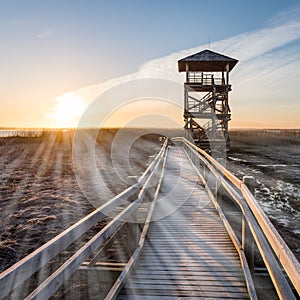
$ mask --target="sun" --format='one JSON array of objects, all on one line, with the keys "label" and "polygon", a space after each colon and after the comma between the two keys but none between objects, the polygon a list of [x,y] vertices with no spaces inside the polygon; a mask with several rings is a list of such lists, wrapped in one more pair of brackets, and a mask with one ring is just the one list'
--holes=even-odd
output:
[{"label": "sun", "polygon": [[64,94],[64,95],[56,97],[56,104],[54,108],[53,107],[53,112],[47,115],[53,120],[53,127],[61,128],[65,128],[76,127],[80,117],[83,113],[86,108],[86,106],[83,101],[79,98],[69,93]]}]

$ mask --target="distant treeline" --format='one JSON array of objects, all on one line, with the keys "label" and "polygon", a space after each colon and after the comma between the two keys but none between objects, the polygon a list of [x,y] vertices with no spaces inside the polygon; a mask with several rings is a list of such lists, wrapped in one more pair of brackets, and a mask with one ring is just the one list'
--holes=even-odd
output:
[{"label": "distant treeline", "polygon": [[176,136],[183,136],[183,129],[153,128],[100,128],[102,129],[97,128],[75,129],[77,128],[55,129],[26,129],[4,128],[0,128],[0,137],[39,137],[43,135],[52,135],[53,133],[70,132],[74,133],[76,131],[83,131],[87,132],[96,130],[100,132],[106,132],[112,134],[116,134],[120,130],[130,132],[136,132],[148,134],[154,133],[169,136],[171,137]]},{"label": "distant treeline", "polygon": [[146,139],[155,139],[157,140],[159,136],[166,136],[170,138],[183,135],[183,129],[150,128],[101,128],[100,130],[97,128],[92,128],[88,129],[22,129],[19,130],[15,129],[8,130],[6,129],[0,129],[0,133],[1,143],[5,143],[7,139],[22,143],[31,142],[39,142],[43,140],[52,139],[56,142],[63,142],[64,139],[69,138],[73,138],[75,133],[82,133],[83,138],[90,134],[95,137],[95,130],[96,132],[98,142],[105,142],[110,143],[113,139],[116,134],[121,130],[123,134],[130,134],[134,133],[137,138],[143,136],[148,138]]},{"label": "distant treeline", "polygon": [[230,131],[230,138],[233,145],[239,143],[248,145],[269,146],[300,145],[300,129],[242,129],[238,130],[236,129]]},{"label": "distant treeline", "polygon": [[[300,129],[232,129],[230,132],[230,137],[232,144],[258,145],[262,146],[277,145],[300,145]],[[48,138],[55,136],[55,140],[60,141],[65,135],[72,136],[77,130],[87,132],[92,131],[99,130],[98,138],[104,139],[108,136],[115,136],[120,129],[116,128],[105,128],[100,130],[95,128],[96,129],[0,129],[0,137],[9,138],[37,138],[41,139]],[[150,128],[120,128],[124,131],[139,133],[139,136],[151,134],[171,137],[184,136],[184,129]]]},{"label": "distant treeline", "polygon": [[38,129],[39,130],[33,129],[35,130],[25,129],[18,129],[20,130],[12,129],[13,130],[7,129],[0,129],[0,137],[35,137],[39,137],[44,134],[44,130]]}]

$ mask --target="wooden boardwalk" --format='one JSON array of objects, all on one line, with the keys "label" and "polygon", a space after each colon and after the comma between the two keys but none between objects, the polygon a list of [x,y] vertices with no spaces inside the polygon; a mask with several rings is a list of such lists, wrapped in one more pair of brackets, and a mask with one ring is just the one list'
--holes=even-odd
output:
[{"label": "wooden boardwalk", "polygon": [[181,148],[170,147],[168,155],[165,175],[153,217],[154,221],[150,225],[143,252],[133,271],[128,278],[117,299],[173,299],[184,297],[218,299],[249,299],[245,281],[239,257],[214,207],[204,189],[200,184],[196,173]]}]

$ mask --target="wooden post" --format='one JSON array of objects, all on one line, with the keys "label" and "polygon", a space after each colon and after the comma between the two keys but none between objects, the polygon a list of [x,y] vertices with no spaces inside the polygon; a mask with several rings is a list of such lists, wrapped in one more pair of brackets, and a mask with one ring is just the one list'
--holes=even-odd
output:
[{"label": "wooden post", "polygon": [[254,239],[252,235],[248,225],[243,215],[242,216],[242,247],[244,251],[249,267],[250,270],[253,274],[255,270],[254,251]]},{"label": "wooden post", "polygon": [[[216,194],[215,198],[218,200],[219,195],[223,194],[222,193],[220,190],[222,187],[221,181],[216,178],[216,192],[215,196]],[[217,162],[223,166],[225,165],[225,161],[224,158],[217,158]],[[220,197],[220,201],[222,198],[223,197]]]},{"label": "wooden post", "polygon": [[184,114],[189,111],[188,106],[188,93],[185,87],[184,94]]},{"label": "wooden post", "polygon": [[227,64],[226,67],[226,84],[229,85],[229,64]]},{"label": "wooden post", "polygon": [[186,80],[187,84],[189,81],[188,76],[189,78],[189,65],[187,64],[185,64],[186,72]]},{"label": "wooden post", "polygon": [[203,163],[203,177],[206,182],[206,165],[207,164]]},{"label": "wooden post", "polygon": [[[254,240],[248,225],[243,215],[242,224],[242,248],[244,249],[248,264],[251,272],[254,273],[255,266],[254,255]],[[243,182],[248,188],[250,192],[254,195],[255,191],[255,178],[252,176],[244,176],[243,178]]]},{"label": "wooden post", "polygon": [[255,193],[255,178],[252,176],[244,176],[243,178],[243,182],[247,187],[252,194],[254,195]]}]

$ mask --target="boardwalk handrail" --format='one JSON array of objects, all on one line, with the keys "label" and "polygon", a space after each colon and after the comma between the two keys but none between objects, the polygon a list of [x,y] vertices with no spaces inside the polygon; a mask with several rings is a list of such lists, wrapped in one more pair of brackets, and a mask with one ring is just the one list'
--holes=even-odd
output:
[{"label": "boardwalk handrail", "polygon": [[[123,219],[130,215],[139,202],[143,200],[145,194],[145,190],[162,159],[167,148],[168,140],[166,139],[162,147],[157,155],[138,180],[137,183],[131,186],[82,219],[40,247],[0,274],[0,299],[1,299],[10,294],[13,290],[45,265],[52,259],[91,228],[94,225],[100,221],[110,213],[125,200],[136,193],[140,189],[141,189],[136,200],[128,205],[117,217],[98,233],[95,237],[86,244],[86,248],[91,247],[88,243],[92,244],[100,235],[107,239],[108,234],[114,230],[117,226],[115,225]],[[77,253],[83,251],[83,247],[76,252]],[[107,228],[113,222],[114,226]],[[75,257],[72,256],[66,263]],[[65,280],[68,279],[63,276]]]},{"label": "boardwalk handrail", "polygon": [[[245,184],[204,151],[189,141],[181,137],[173,140],[183,142],[185,146],[195,154],[210,170],[232,197],[232,198],[240,207],[245,220],[248,224],[251,232],[258,246],[260,252],[268,270],[271,278],[279,296],[283,299],[295,299],[290,287],[272,252],[273,250],[278,260],[281,264],[297,292],[300,296],[300,264],[290,249],[257,203],[254,197]],[[242,196],[241,198],[232,185],[236,187],[240,192]],[[241,250],[244,250],[244,241],[242,241]],[[242,237],[244,240],[244,233]]]},{"label": "boardwalk handrail", "polygon": [[159,194],[164,175],[166,166],[167,151],[166,149],[162,165],[162,169],[160,174],[158,183],[156,187],[152,202],[149,208],[145,223],[142,231],[140,237],[138,245],[133,254],[126,264],[123,270],[119,276],[106,296],[104,300],[114,300],[117,296],[124,284],[129,275],[132,271],[143,250],[148,230],[151,223],[152,217],[157,199]]}]

